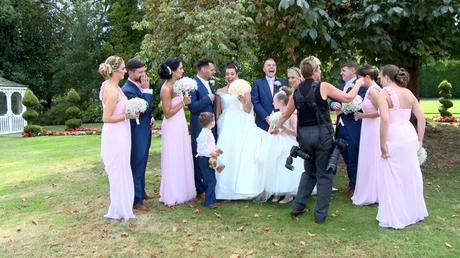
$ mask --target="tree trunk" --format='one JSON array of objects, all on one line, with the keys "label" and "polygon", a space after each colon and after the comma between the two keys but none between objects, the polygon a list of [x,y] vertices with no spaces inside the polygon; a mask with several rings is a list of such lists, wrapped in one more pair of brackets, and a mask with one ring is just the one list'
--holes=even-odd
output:
[{"label": "tree trunk", "polygon": [[414,58],[412,62],[412,65],[406,68],[410,75],[410,80],[408,85],[407,88],[412,91],[415,96],[419,99],[420,99],[420,93],[419,95],[420,89],[420,83],[419,78],[421,66],[421,62],[419,58]]}]

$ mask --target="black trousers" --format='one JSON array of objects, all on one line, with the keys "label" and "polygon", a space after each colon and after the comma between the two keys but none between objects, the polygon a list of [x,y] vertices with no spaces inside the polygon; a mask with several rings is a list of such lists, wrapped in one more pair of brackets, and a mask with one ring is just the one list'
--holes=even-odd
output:
[{"label": "black trousers", "polygon": [[332,147],[333,139],[325,125],[319,126],[298,127],[298,139],[300,147],[310,155],[312,155],[310,159],[305,161],[305,170],[301,176],[297,193],[292,208],[294,212],[303,210],[304,209],[313,189],[317,184],[317,200],[314,215],[316,220],[323,220],[327,217],[332,189],[332,184],[334,176],[332,172],[327,172],[326,169],[329,159]]},{"label": "black trousers", "polygon": [[207,206],[216,203],[216,199],[215,192],[216,181],[215,170],[209,167],[209,157],[199,156],[197,158],[200,169],[202,174],[205,191],[205,196],[204,205]]}]

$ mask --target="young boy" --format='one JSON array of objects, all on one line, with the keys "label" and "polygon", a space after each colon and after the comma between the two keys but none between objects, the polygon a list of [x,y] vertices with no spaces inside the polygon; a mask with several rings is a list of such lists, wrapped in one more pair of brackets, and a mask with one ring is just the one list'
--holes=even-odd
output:
[{"label": "young boy", "polygon": [[204,205],[209,208],[214,209],[218,207],[216,200],[215,194],[216,178],[214,169],[210,167],[209,160],[211,156],[215,157],[219,155],[216,146],[215,139],[211,130],[215,125],[214,113],[207,112],[203,112],[199,114],[198,120],[202,127],[202,129],[199,135],[196,140],[197,142],[197,158],[199,167],[203,174],[204,183],[205,187],[205,196]]}]

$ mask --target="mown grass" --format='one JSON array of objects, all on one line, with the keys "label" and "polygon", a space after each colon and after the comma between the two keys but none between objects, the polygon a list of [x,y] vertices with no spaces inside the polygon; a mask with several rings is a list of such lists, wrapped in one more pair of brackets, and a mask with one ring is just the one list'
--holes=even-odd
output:
[{"label": "mown grass", "polygon": [[[458,197],[460,178],[460,168],[449,171],[424,171],[425,195],[430,216],[420,224],[401,230],[380,229],[375,219],[377,207],[353,207],[343,192],[334,192],[327,223],[322,225],[315,224],[310,211],[294,221],[289,218],[290,205],[241,201],[223,203],[216,211],[204,208],[197,202],[172,209],[164,207],[156,200],[145,202],[152,210],[147,213],[136,213],[137,218],[128,222],[108,220],[103,217],[108,207],[108,183],[100,161],[99,150],[100,136],[70,136],[66,137],[40,137],[30,138],[0,137],[0,178],[0,257],[74,257],[78,256],[91,257],[99,256],[110,257],[229,257],[233,254],[256,257],[308,257],[312,256],[331,257],[357,256],[364,257],[400,256],[423,257],[458,257],[460,253],[460,201]],[[159,137],[154,137],[148,166],[147,181],[147,192],[158,197],[159,179]],[[333,185],[340,189],[346,186],[346,174],[340,170]],[[315,202],[311,199],[307,207],[312,208]]]}]

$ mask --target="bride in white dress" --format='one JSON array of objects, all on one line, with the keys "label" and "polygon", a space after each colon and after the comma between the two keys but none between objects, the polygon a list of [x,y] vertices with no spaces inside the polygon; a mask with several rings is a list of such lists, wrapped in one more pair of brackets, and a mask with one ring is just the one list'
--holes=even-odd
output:
[{"label": "bride in white dress", "polygon": [[254,121],[254,116],[252,110],[251,98],[249,93],[244,96],[237,97],[228,93],[228,85],[232,82],[237,79],[237,66],[232,62],[226,66],[226,76],[227,85],[217,91],[216,106],[217,127],[218,133],[217,147],[223,150],[222,161],[225,166],[224,172],[215,174],[217,182],[215,191],[217,199],[229,200],[246,199],[250,199],[256,197],[264,191],[264,176],[259,161],[259,155],[263,147],[263,139],[268,136],[268,133],[257,127]]}]

